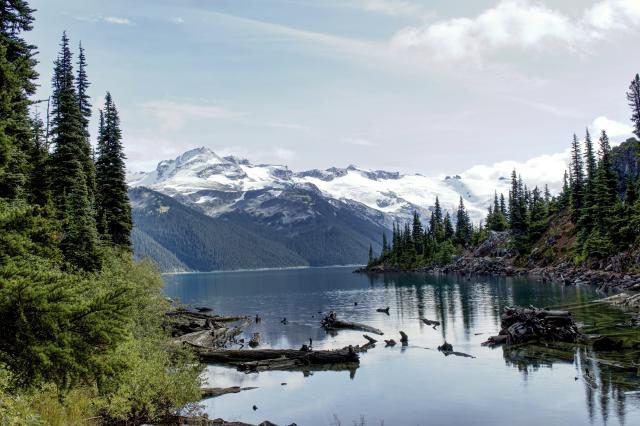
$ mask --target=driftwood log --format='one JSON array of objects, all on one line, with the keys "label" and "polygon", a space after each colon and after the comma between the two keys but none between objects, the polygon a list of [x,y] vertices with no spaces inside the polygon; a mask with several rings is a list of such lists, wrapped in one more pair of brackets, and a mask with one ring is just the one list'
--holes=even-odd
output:
[{"label": "driftwood log", "polygon": [[377,343],[377,340],[365,334],[363,336],[370,344],[374,344]]},{"label": "driftwood log", "polygon": [[492,336],[482,344],[490,346],[504,343],[509,344],[514,344],[538,341],[559,342],[576,342],[582,335],[569,311],[541,309],[537,308],[507,307],[501,317],[501,330],[498,336]]},{"label": "driftwood log", "polygon": [[242,391],[257,389],[257,387],[246,387],[232,386],[234,387],[222,388],[202,388],[201,393],[203,398],[212,398],[231,393],[238,393]]},{"label": "driftwood log", "polygon": [[336,350],[316,350],[304,351],[292,349],[267,349],[245,350],[219,350],[213,349],[197,348],[196,352],[199,358],[204,362],[229,364],[236,364],[246,362],[282,359],[299,360],[307,364],[323,364],[359,362],[359,347],[348,346],[344,348]]},{"label": "driftwood log", "polygon": [[357,330],[368,332],[380,335],[384,334],[381,330],[364,324],[348,321],[338,319],[337,314],[332,310],[328,315],[323,318],[321,322],[322,327],[326,330],[348,329]]},{"label": "driftwood log", "polygon": [[376,309],[377,312],[384,313],[388,315],[389,315],[389,312],[390,308],[388,307],[384,308],[380,308]]},{"label": "driftwood log", "polygon": [[176,309],[165,313],[166,316],[171,317],[182,317],[198,319],[209,319],[213,321],[220,322],[232,322],[246,319],[249,317],[243,316],[229,316],[211,315],[204,313],[200,312],[196,312],[180,308],[182,309]]},{"label": "driftwood log", "polygon": [[426,319],[422,319],[422,323],[423,321],[426,325],[435,327],[440,325],[440,322],[438,321]]}]

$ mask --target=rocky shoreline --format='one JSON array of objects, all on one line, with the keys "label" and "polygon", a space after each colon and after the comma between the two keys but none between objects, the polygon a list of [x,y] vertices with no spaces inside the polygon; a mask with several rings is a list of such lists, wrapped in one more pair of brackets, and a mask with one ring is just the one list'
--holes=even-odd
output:
[{"label": "rocky shoreline", "polygon": [[450,264],[443,266],[423,266],[407,269],[386,265],[360,268],[353,272],[374,274],[420,272],[420,273],[451,274],[470,276],[527,276],[547,282],[557,282],[567,285],[596,285],[602,291],[616,290],[640,291],[640,274],[601,269],[597,270],[573,266],[565,262],[557,265],[549,266],[520,267],[514,266],[508,258],[494,257],[461,256],[453,260]]}]

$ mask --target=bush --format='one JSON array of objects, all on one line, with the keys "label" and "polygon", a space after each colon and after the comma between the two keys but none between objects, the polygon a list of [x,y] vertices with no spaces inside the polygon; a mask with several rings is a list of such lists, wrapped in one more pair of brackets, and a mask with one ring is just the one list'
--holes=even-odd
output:
[{"label": "bush", "polygon": [[140,423],[157,421],[185,406],[200,399],[200,375],[201,367],[190,351],[173,343],[163,328],[164,314],[169,306],[162,292],[162,280],[155,267],[149,262],[134,263],[128,251],[109,248],[102,248],[103,268],[94,274],[61,268],[53,262],[27,254],[11,258],[0,266],[0,349],[0,362],[7,366],[0,373],[0,424],[22,424],[18,419],[29,419],[28,424],[36,424],[42,419],[48,424],[77,424],[97,414],[109,423],[126,422]]}]

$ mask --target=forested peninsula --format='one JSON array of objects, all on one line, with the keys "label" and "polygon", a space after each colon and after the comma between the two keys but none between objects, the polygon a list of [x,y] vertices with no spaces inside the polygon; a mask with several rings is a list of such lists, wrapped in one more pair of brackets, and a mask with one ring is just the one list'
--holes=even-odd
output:
[{"label": "forested peninsula", "polygon": [[412,223],[394,225],[390,242],[383,234],[381,254],[369,250],[369,264],[360,272],[423,271],[497,275],[537,275],[546,280],[557,280],[566,283],[593,283],[605,288],[613,287],[640,290],[640,123],[640,76],[636,75],[629,86],[627,100],[632,112],[632,122],[635,136],[612,148],[606,130],[594,138],[587,129],[583,141],[574,134],[571,144],[569,169],[564,172],[564,184],[561,193],[552,195],[548,188],[529,187],[515,169],[511,176],[511,187],[507,195],[495,193],[494,202],[488,208],[486,220],[479,224],[471,223],[462,198],[453,219],[448,212],[444,213],[437,198],[427,224],[415,213]]},{"label": "forested peninsula", "polygon": [[[3,0],[0,4],[0,425],[76,424],[137,424],[161,421],[200,397],[200,366],[190,351],[172,342],[162,323],[169,305],[162,293],[162,279],[153,264],[133,261],[131,250],[131,213],[125,180],[125,166],[119,117],[114,98],[107,92],[100,113],[95,153],[90,142],[91,100],[88,95],[90,54],[79,43],[77,56],[66,33],[62,35],[59,53],[55,59],[50,99],[43,102],[33,99],[36,89],[36,48],[23,37],[34,25],[33,11],[25,0]],[[51,111],[44,120],[38,113],[48,105]]]}]

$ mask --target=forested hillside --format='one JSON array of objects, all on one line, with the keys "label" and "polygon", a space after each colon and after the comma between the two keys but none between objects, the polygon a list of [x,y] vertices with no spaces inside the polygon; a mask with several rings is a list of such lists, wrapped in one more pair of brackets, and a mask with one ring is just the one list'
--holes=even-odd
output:
[{"label": "forested hillside", "polygon": [[[303,258],[312,266],[355,264],[362,264],[367,262],[366,249],[380,235],[384,227],[365,219],[340,201],[326,199],[316,192],[303,189],[289,189],[286,197],[279,197],[264,201],[260,200],[261,191],[248,191],[242,202],[251,205],[259,204],[259,211],[271,210],[279,213],[272,215],[249,214],[247,209],[241,207],[234,211],[220,215],[222,219],[238,225],[279,244]],[[376,250],[382,248],[376,244]]]},{"label": "forested hillside", "polygon": [[[191,270],[204,271],[295,266],[305,266],[309,263],[303,258],[283,245],[266,239],[242,227],[217,218],[209,217],[178,202],[172,198],[145,188],[135,188],[129,192],[133,207],[133,217],[136,229],[160,245],[165,251],[173,254],[177,260]],[[143,252],[139,251],[138,255],[145,255],[161,261],[168,258],[163,254],[157,259],[152,251]],[[142,245],[136,248],[142,250]]]},{"label": "forested hillside", "polygon": [[168,272],[183,272],[191,270],[171,252],[164,247],[147,234],[139,229],[134,227],[131,234],[132,245],[134,252],[134,259],[139,260],[151,259],[156,264],[161,271]]},{"label": "forested hillside", "polygon": [[[496,193],[484,222],[475,227],[470,224],[461,199],[454,229],[449,218],[443,217],[438,203],[426,225],[416,213],[413,223],[394,227],[391,243],[383,234],[383,248],[381,253],[370,250],[369,269],[401,268],[405,269],[438,267],[450,263],[454,255],[490,255],[506,259],[515,266],[529,267],[566,264],[595,269],[615,268],[624,271],[640,271],[640,136],[640,78],[637,74],[629,86],[627,98],[631,111],[635,136],[612,149],[606,130],[598,135],[595,142],[588,129],[582,141],[574,133],[571,145],[571,159],[564,176],[564,187],[560,193],[552,196],[548,188],[528,187],[523,177],[514,170],[511,177],[511,187],[507,195]],[[485,243],[490,233],[505,233],[506,239],[488,253],[476,248]]]},{"label": "forested hillside", "polygon": [[33,29],[33,12],[25,0],[1,0],[0,9],[0,425],[83,424],[90,420],[106,424],[136,424],[156,422],[199,396],[199,368],[188,350],[170,344],[161,322],[168,305],[161,291],[162,282],[153,264],[133,262],[131,251],[131,211],[126,190],[124,158],[119,116],[113,97],[107,92],[100,113],[95,153],[90,143],[91,102],[87,94],[90,56],[80,45],[75,58],[69,38],[63,33],[52,79],[49,118],[34,114],[36,47],[25,42],[24,33]]}]

